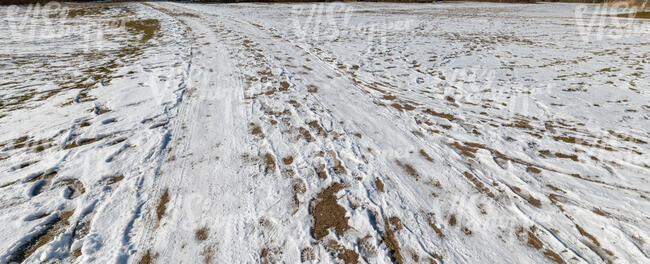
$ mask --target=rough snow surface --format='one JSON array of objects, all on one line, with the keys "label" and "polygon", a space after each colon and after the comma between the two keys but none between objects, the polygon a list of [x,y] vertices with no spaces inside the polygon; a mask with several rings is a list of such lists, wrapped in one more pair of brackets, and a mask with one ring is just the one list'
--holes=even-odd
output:
[{"label": "rough snow surface", "polygon": [[604,10],[595,5],[559,4],[532,5],[471,3],[416,4],[345,3],[323,4],[204,4],[155,2],[53,6],[35,11],[34,7],[0,7],[7,15],[0,27],[0,234],[0,263],[58,261],[66,263],[300,263],[649,263],[650,248],[650,121],[650,21],[613,16],[622,10]]}]

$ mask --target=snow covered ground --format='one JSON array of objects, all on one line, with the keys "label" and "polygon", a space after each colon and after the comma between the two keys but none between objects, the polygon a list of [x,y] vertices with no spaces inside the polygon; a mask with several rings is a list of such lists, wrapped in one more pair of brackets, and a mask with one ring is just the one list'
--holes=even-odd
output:
[{"label": "snow covered ground", "polygon": [[155,2],[0,8],[5,18],[0,27],[0,246],[0,263],[58,261],[70,263],[648,263],[650,259],[650,96],[650,21],[617,16],[630,10],[604,10],[598,6],[560,3],[528,5],[479,3],[409,4],[369,3],[293,4],[204,4]]}]

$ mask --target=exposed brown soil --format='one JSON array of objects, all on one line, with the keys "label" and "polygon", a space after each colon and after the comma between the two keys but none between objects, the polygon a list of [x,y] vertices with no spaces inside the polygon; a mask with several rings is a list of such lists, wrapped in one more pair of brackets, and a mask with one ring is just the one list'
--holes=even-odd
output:
[{"label": "exposed brown soil", "polygon": [[141,42],[146,42],[152,39],[159,34],[160,28],[160,22],[156,19],[146,19],[140,20],[128,21],[124,23],[125,28],[130,32],[142,35]]},{"label": "exposed brown soil", "polygon": [[70,224],[69,219],[74,213],[74,209],[69,211],[64,211],[59,213],[56,219],[48,225],[48,227],[39,232],[36,236],[19,247],[12,255],[8,260],[9,263],[20,263],[27,259],[41,247],[47,244],[53,240],[67,229]]},{"label": "exposed brown soil", "polygon": [[262,157],[264,158],[264,162],[266,167],[265,172],[267,174],[275,172],[276,168],[276,163],[275,158],[272,154],[268,153],[267,153]]},{"label": "exposed brown soil", "polygon": [[309,126],[310,126],[315,129],[319,132],[320,136],[325,137],[327,137],[327,133],[320,125],[318,121],[315,120],[308,122]]},{"label": "exposed brown soil", "polygon": [[124,176],[123,175],[119,175],[114,177],[113,177],[108,180],[107,183],[109,185],[115,184],[115,183],[119,182],[124,179]]},{"label": "exposed brown soil", "polygon": [[207,226],[203,226],[205,227],[202,227],[195,232],[195,239],[198,241],[206,241],[209,235],[209,230]]},{"label": "exposed brown soil", "polygon": [[165,189],[158,203],[156,210],[157,219],[160,221],[164,216],[166,212],[167,204],[168,203],[170,198],[168,189]]},{"label": "exposed brown soil", "polygon": [[448,222],[450,226],[455,226],[457,222],[455,214],[451,214],[453,215],[450,215]]},{"label": "exposed brown soil", "polygon": [[287,156],[289,157],[286,157],[282,159],[284,164],[287,165],[291,165],[293,162],[294,158],[291,156]]},{"label": "exposed brown soil", "polygon": [[451,114],[437,112],[431,109],[427,109],[423,111],[423,112],[430,115],[446,119],[450,121],[454,121],[456,118]]},{"label": "exposed brown soil", "polygon": [[324,180],[325,179],[327,179],[327,171],[325,169],[325,164],[320,164],[322,165],[318,165],[317,169],[316,167],[316,172],[318,175],[318,177]]},{"label": "exposed brown soil", "polygon": [[252,123],[251,122],[251,126],[253,126],[253,128],[251,132],[254,135],[258,136],[262,138],[266,137],[265,136],[260,126],[256,124]]},{"label": "exposed brown soil", "polygon": [[476,153],[478,149],[476,148],[470,147],[465,145],[461,145],[461,143],[459,142],[454,142],[453,144],[449,144],[449,145],[459,151],[462,156],[465,156],[471,158],[476,158],[475,153]]},{"label": "exposed brown soil", "polygon": [[419,180],[420,176],[416,169],[414,168],[413,167],[413,166],[407,163],[402,163],[401,161],[397,160],[396,159],[396,163],[402,168],[411,176],[415,178],[417,179],[415,180]]},{"label": "exposed brown soil", "polygon": [[385,191],[384,187],[384,183],[380,180],[382,179],[376,178],[375,183],[375,184],[377,188],[380,192],[384,192]]},{"label": "exposed brown soil", "polygon": [[345,248],[344,246],[339,244],[337,241],[333,240],[329,240],[325,245],[326,249],[332,254],[334,255],[341,260],[346,264],[357,264],[358,262],[359,254],[355,251],[354,250]]},{"label": "exposed brown soil", "polygon": [[308,129],[301,127],[300,126],[299,131],[301,136],[308,142],[314,142],[315,140],[311,134]]},{"label": "exposed brown soil", "polygon": [[403,258],[401,254],[401,248],[398,240],[395,233],[398,229],[397,228],[393,229],[388,219],[384,217],[385,227],[385,231],[383,235],[383,241],[387,247],[390,251],[392,260],[396,263],[401,264],[405,263]]},{"label": "exposed brown soil", "polygon": [[150,253],[150,250],[147,250],[145,254],[142,257],[138,263],[141,264],[153,264],[154,262],[155,257]]},{"label": "exposed brown soil", "polygon": [[350,227],[348,224],[349,217],[346,217],[346,212],[345,208],[338,204],[337,201],[336,193],[343,189],[343,185],[339,183],[335,183],[319,194],[317,196],[315,200],[316,203],[313,209],[314,227],[313,234],[316,239],[320,240],[329,234],[328,228],[334,228],[336,232],[340,235],[344,234]]},{"label": "exposed brown soil", "polygon": [[496,198],[496,196],[477,178],[472,174],[471,173],[466,171],[466,172],[463,173],[465,177],[469,179],[474,185],[478,191],[485,194],[489,197],[494,198]]},{"label": "exposed brown soil", "polygon": [[434,162],[434,161],[422,148],[419,152],[421,156],[425,158],[426,160],[430,162]]},{"label": "exposed brown soil", "polygon": [[337,157],[337,153],[333,150],[330,150],[330,155],[331,155],[334,162],[334,166],[333,169],[335,173],[340,174],[346,174],[347,172],[347,171],[343,165],[343,162]]},{"label": "exposed brown soil", "polygon": [[440,238],[444,238],[445,236],[441,229],[436,225],[433,219],[434,219],[434,215],[433,213],[429,213],[428,215],[427,213],[427,221],[429,225],[433,228],[436,233]]}]

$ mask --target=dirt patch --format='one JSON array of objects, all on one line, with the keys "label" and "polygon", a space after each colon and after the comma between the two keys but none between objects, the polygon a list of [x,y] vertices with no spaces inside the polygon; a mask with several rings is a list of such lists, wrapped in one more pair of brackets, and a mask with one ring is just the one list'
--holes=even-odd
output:
[{"label": "dirt patch", "polygon": [[401,254],[401,248],[398,240],[395,234],[395,232],[399,230],[398,227],[391,227],[391,223],[388,219],[384,217],[385,227],[385,231],[383,235],[383,241],[386,245],[390,252],[391,256],[391,260],[396,263],[401,264],[405,263],[403,258]]},{"label": "dirt patch", "polygon": [[333,169],[335,173],[340,174],[346,174],[347,172],[347,171],[343,165],[343,162],[338,158],[337,154],[334,150],[330,150],[329,152],[332,157],[334,164],[334,165]]},{"label": "dirt patch", "polygon": [[324,164],[320,164],[316,169],[317,175],[318,173],[319,178],[323,179],[327,179],[328,177],[328,176],[327,172],[325,168],[326,168]]},{"label": "dirt patch", "polygon": [[448,222],[450,226],[455,226],[457,224],[457,220],[455,214],[451,214],[453,215],[450,215]]},{"label": "dirt patch", "polygon": [[250,124],[253,128],[251,132],[251,134],[258,136],[262,138],[266,137],[265,136],[263,132],[261,127],[259,125],[252,123]]},{"label": "dirt patch", "polygon": [[453,121],[457,119],[451,114],[438,112],[437,112],[431,109],[427,109],[423,111],[423,112],[430,115],[446,119],[450,121]]},{"label": "dirt patch", "polygon": [[156,215],[158,220],[160,221],[164,216],[166,212],[167,206],[167,204],[169,201],[170,200],[169,193],[168,189],[165,189],[162,195],[159,200],[156,210]]},{"label": "dirt patch", "polygon": [[471,158],[476,158],[475,154],[478,150],[478,148],[470,147],[472,146],[467,146],[467,142],[465,145],[463,145],[459,142],[455,142],[451,144],[448,145],[450,146],[457,150],[462,156],[465,156]]},{"label": "dirt patch", "polygon": [[375,183],[375,184],[377,188],[380,192],[385,192],[384,185],[384,183],[380,180],[382,179],[376,178]]},{"label": "dirt patch", "polygon": [[207,226],[203,226],[195,232],[195,239],[198,241],[204,241],[208,239],[209,234],[209,230]]},{"label": "dirt patch", "polygon": [[300,126],[299,131],[301,136],[308,142],[314,142],[315,140],[311,134],[308,129],[301,127]]},{"label": "dirt patch", "polygon": [[29,257],[41,247],[47,244],[64,232],[70,224],[69,219],[74,213],[74,209],[69,211],[64,211],[58,214],[58,216],[48,223],[46,228],[43,229],[31,239],[18,247],[16,251],[12,254],[8,260],[8,263],[20,263]]},{"label": "dirt patch", "polygon": [[403,169],[411,176],[415,178],[417,180],[419,180],[420,176],[416,169],[414,168],[413,167],[413,166],[407,163],[402,163],[401,161],[397,160],[396,159],[396,163]]},{"label": "dirt patch", "polygon": [[493,198],[497,198],[496,197],[479,179],[475,177],[472,173],[466,171],[463,173],[466,178],[470,180],[478,191],[485,194],[489,197]]},{"label": "dirt patch", "polygon": [[286,165],[290,165],[292,164],[294,159],[293,158],[292,156],[287,156],[289,157],[286,157],[282,159],[284,164]]},{"label": "dirt patch", "polygon": [[427,213],[427,221],[429,225],[433,228],[436,233],[440,238],[444,238],[445,236],[441,229],[436,225],[434,219],[434,215],[433,213],[429,213],[428,215]]},{"label": "dirt patch", "polygon": [[428,161],[433,163],[434,161],[422,148],[419,152],[421,156],[427,160]]},{"label": "dirt patch", "polygon": [[124,176],[122,175],[117,175],[119,176],[112,177],[107,181],[107,185],[111,185],[116,183],[119,182],[124,179]]},{"label": "dirt patch", "polygon": [[145,254],[142,257],[138,263],[141,264],[153,264],[154,262],[155,256],[151,254],[150,250],[147,250]]},{"label": "dirt patch", "polygon": [[268,153],[266,153],[263,157],[264,162],[266,167],[265,169],[265,173],[268,174],[275,172],[276,168],[276,163],[275,158],[272,154]]},{"label": "dirt patch", "polygon": [[281,87],[279,90],[280,91],[287,91],[289,89],[290,85],[290,83],[285,81],[283,81],[280,83]]},{"label": "dirt patch", "polygon": [[146,42],[152,39],[158,35],[160,30],[160,24],[159,20],[155,19],[144,19],[140,20],[128,21],[124,23],[126,30],[132,33],[138,34],[142,34],[141,42]]},{"label": "dirt patch", "polygon": [[351,249],[348,249],[338,243],[337,241],[333,240],[329,240],[325,246],[327,250],[328,251],[333,255],[334,255],[341,260],[346,264],[357,264],[358,262],[359,254],[355,251]]},{"label": "dirt patch", "polygon": [[327,137],[327,133],[320,125],[318,121],[315,120],[308,122],[309,126],[310,126],[318,131],[319,134],[323,137]]},{"label": "dirt patch", "polygon": [[313,209],[314,227],[313,231],[314,237],[318,240],[320,240],[329,234],[328,228],[334,228],[336,232],[340,235],[344,234],[350,227],[348,223],[349,217],[346,217],[346,212],[345,208],[338,204],[336,195],[343,187],[343,185],[339,183],[335,183],[319,194],[317,196],[315,200],[316,203]]}]

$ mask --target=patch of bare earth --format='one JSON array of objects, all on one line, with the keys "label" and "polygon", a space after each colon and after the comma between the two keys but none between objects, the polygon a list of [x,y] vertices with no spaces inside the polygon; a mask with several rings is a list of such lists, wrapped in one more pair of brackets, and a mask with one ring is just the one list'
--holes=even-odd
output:
[{"label": "patch of bare earth", "polygon": [[158,203],[156,210],[156,215],[159,222],[164,216],[166,212],[167,206],[168,201],[169,203],[169,193],[168,189],[165,189]]},{"label": "patch of bare earth", "polygon": [[316,203],[313,209],[314,227],[314,237],[318,240],[320,240],[329,234],[329,229],[334,228],[337,233],[341,235],[345,233],[350,227],[348,223],[349,217],[346,217],[346,209],[337,203],[337,198],[336,194],[343,188],[343,185],[339,183],[335,183],[316,196]]}]

